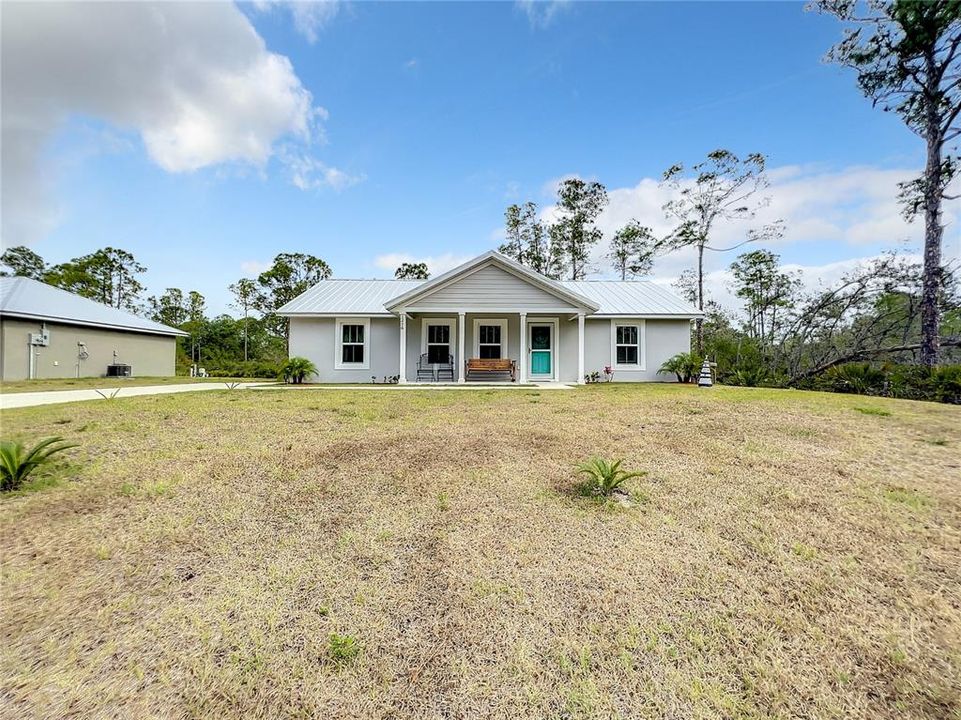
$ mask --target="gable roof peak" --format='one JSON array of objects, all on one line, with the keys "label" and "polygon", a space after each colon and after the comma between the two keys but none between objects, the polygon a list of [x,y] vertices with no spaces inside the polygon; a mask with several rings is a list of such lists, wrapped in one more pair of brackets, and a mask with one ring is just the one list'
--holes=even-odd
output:
[{"label": "gable roof peak", "polygon": [[392,312],[398,308],[430,293],[442,286],[470,273],[490,265],[497,265],[502,269],[578,307],[582,307],[593,312],[599,308],[592,300],[533,270],[494,250],[488,250],[480,255],[448,271],[426,281],[422,284],[392,299],[385,303],[386,309]]}]

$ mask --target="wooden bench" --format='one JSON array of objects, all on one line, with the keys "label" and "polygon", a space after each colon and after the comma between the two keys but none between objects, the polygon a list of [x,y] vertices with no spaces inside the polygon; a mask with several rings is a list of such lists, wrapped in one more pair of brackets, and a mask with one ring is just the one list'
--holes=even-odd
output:
[{"label": "wooden bench", "polygon": [[466,361],[466,378],[470,380],[472,375],[501,375],[505,374],[509,375],[511,381],[515,381],[516,368],[516,364],[514,360],[508,359],[487,359],[471,358]]}]

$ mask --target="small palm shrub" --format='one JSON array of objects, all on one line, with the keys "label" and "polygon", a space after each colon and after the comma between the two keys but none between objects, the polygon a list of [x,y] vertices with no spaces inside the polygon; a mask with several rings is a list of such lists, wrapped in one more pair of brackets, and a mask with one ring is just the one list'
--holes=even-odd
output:
[{"label": "small palm shrub", "polygon": [[874,367],[869,363],[851,363],[832,367],[825,374],[825,378],[835,392],[842,392],[860,394],[884,394],[886,387],[886,375],[881,369]]},{"label": "small palm shrub", "polygon": [[668,374],[672,373],[676,375],[678,382],[685,383],[691,382],[699,373],[702,362],[702,359],[694,353],[679,353],[668,359],[660,368],[659,372]]},{"label": "small palm shrub", "polygon": [[291,357],[283,366],[281,372],[284,381],[288,383],[297,384],[302,384],[307,377],[317,374],[317,368],[311,361],[306,358],[300,357]]},{"label": "small palm shrub", "polygon": [[51,437],[41,441],[28,451],[21,442],[5,440],[0,441],[0,490],[5,492],[19,489],[29,476],[37,469],[50,462],[53,455],[78,445],[66,442],[62,437]]},{"label": "small palm shrub", "polygon": [[588,475],[589,488],[593,494],[609,496],[616,490],[628,479],[644,476],[647,472],[639,471],[630,472],[620,469],[624,460],[610,461],[599,457],[595,457],[576,466],[577,473]]},{"label": "small palm shrub", "polygon": [[759,366],[753,367],[743,367],[735,369],[727,379],[727,382],[733,385],[748,387],[756,387],[761,385],[767,381],[769,377],[768,371],[764,368]]}]

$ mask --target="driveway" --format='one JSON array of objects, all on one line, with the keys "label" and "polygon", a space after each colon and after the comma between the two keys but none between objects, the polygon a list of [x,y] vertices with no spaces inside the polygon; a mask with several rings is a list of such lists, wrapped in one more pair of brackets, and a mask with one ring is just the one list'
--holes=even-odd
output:
[{"label": "driveway", "polygon": [[[0,394],[0,410],[72,402],[99,400],[116,392],[116,398],[123,398],[137,396],[220,390],[226,389],[226,383],[212,382],[168,385],[87,389]],[[264,383],[241,383],[236,387],[244,389],[257,386]]]}]

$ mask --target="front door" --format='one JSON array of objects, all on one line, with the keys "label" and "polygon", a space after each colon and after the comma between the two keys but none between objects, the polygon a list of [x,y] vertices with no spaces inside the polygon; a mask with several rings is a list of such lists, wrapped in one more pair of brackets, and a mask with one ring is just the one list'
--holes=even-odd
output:
[{"label": "front door", "polygon": [[554,375],[554,325],[549,323],[530,323],[529,328],[530,368],[531,379],[552,379]]}]

